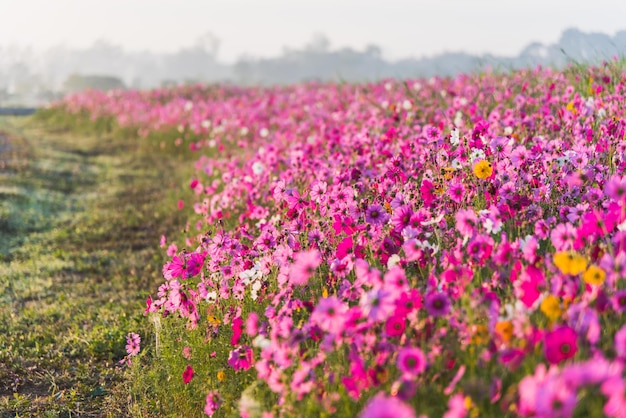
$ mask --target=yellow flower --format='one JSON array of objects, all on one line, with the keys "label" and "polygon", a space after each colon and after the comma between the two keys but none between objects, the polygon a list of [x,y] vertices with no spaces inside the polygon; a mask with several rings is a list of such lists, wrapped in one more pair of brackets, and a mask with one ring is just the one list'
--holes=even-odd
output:
[{"label": "yellow flower", "polygon": [[501,338],[504,343],[508,343],[511,339],[513,335],[513,324],[509,321],[499,321],[495,326],[495,333]]},{"label": "yellow flower", "polygon": [[491,163],[485,160],[480,160],[474,165],[473,170],[474,174],[480,179],[485,179],[492,175],[493,169]]},{"label": "yellow flower", "polygon": [[487,326],[482,324],[478,324],[473,326],[473,334],[471,340],[472,344],[480,345],[486,343],[488,340],[489,335],[489,331]]},{"label": "yellow flower", "polygon": [[222,382],[226,379],[226,375],[224,371],[221,371],[217,372],[217,377],[218,381]]},{"label": "yellow flower", "polygon": [[586,260],[584,257],[573,251],[561,251],[554,254],[553,259],[554,264],[556,265],[563,274],[576,275],[581,273],[586,270],[587,264]]},{"label": "yellow flower", "polygon": [[543,300],[540,305],[540,309],[544,314],[547,317],[553,322],[561,316],[561,310],[559,300],[556,296],[552,295],[547,295]]},{"label": "yellow flower", "polygon": [[605,271],[601,268],[596,265],[590,265],[583,275],[583,280],[587,283],[591,285],[599,286],[605,281],[606,275]]}]

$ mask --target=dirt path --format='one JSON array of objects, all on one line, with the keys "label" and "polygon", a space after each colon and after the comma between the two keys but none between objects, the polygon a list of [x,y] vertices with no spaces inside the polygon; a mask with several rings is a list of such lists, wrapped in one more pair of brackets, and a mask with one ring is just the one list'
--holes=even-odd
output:
[{"label": "dirt path", "polygon": [[117,363],[125,354],[125,334],[148,326],[141,315],[145,298],[155,290],[162,263],[157,245],[159,236],[176,227],[181,221],[159,209],[158,201],[167,207],[168,191],[161,185],[173,183],[174,166],[136,142],[104,136],[77,135],[70,132],[54,132],[32,119],[0,119],[0,137],[0,417],[31,416],[128,416],[131,399],[125,372]]}]

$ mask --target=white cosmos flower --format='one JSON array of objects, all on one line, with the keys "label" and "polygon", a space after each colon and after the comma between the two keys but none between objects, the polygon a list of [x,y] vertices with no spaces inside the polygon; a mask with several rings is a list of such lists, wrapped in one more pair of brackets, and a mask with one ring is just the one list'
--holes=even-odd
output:
[{"label": "white cosmos flower", "polygon": [[265,169],[264,165],[259,161],[257,161],[252,164],[252,170],[255,175],[259,175],[263,173]]},{"label": "white cosmos flower", "polygon": [[451,131],[450,138],[450,143],[455,146],[459,145],[460,141],[460,134],[458,128],[455,128],[455,129]]}]

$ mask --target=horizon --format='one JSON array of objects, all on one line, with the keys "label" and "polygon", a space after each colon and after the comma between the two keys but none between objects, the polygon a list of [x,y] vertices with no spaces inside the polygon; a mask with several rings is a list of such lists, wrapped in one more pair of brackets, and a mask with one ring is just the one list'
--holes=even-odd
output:
[{"label": "horizon", "polygon": [[[362,51],[368,44],[381,47],[383,57],[388,60],[425,57],[460,52],[477,55],[514,56],[534,41],[547,45],[557,42],[564,30],[574,28],[586,33],[603,33],[611,36],[626,28],[619,16],[626,15],[626,4],[612,0],[600,0],[593,3],[575,4],[562,0],[549,3],[533,0],[522,2],[483,0],[468,4],[459,0],[445,2],[393,0],[383,2],[372,0],[346,0],[336,4],[329,0],[269,0],[262,3],[254,0],[206,1],[188,0],[183,4],[168,0],[153,2],[148,0],[93,2],[74,0],[58,0],[53,3],[42,0],[25,0],[0,4],[0,47],[32,48],[35,53],[61,46],[70,49],[87,49],[100,40],[129,52],[172,53],[192,46],[202,37],[210,33],[219,41],[218,58],[221,62],[232,63],[244,57],[273,58],[281,55],[287,49],[298,49],[312,42],[316,34],[328,38],[332,51],[346,47]],[[541,6],[542,12],[534,11]]]}]

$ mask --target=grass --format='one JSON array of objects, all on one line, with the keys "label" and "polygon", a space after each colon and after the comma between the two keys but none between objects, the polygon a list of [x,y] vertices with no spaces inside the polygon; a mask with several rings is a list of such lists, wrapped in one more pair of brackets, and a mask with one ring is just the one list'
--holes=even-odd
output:
[{"label": "grass", "polygon": [[160,284],[163,258],[157,247],[160,234],[175,234],[184,222],[181,212],[176,211],[175,191],[180,189],[190,171],[185,163],[184,151],[177,153],[161,149],[156,141],[130,138],[122,131],[100,126],[97,131],[89,131],[78,125],[53,123],[42,114],[27,118],[0,118],[0,417],[130,416],[134,402],[130,389],[129,372],[117,364],[125,354],[125,336],[130,331],[146,335],[151,325],[142,315],[145,299]]}]

